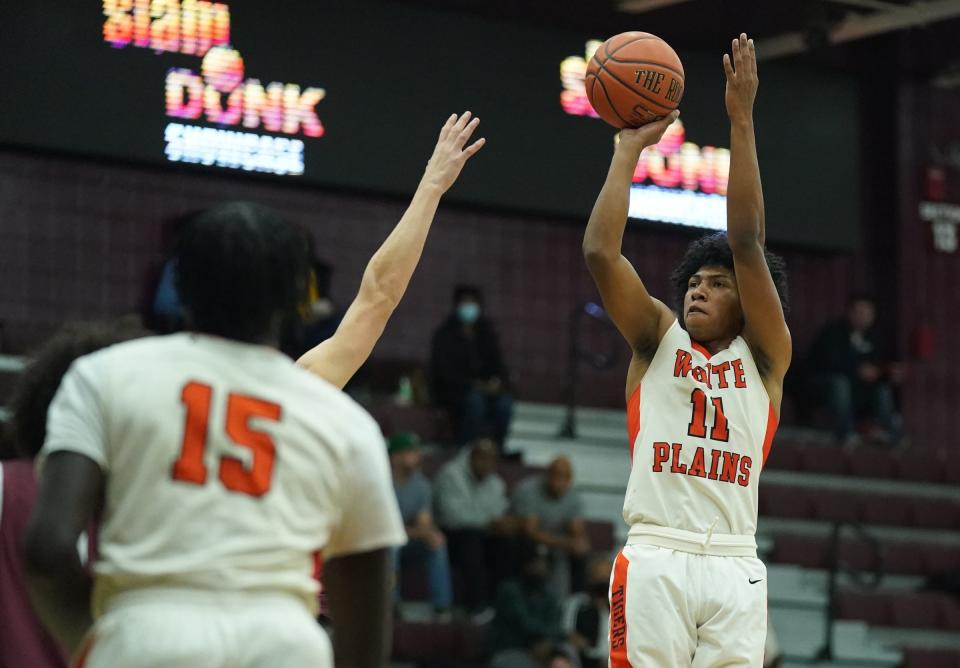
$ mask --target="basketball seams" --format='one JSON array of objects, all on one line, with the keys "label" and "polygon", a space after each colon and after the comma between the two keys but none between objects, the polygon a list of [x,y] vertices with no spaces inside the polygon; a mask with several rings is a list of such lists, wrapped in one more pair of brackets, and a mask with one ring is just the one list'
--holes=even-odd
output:
[{"label": "basketball seams", "polygon": [[614,54],[633,43],[650,39],[656,39],[662,41],[664,41],[655,35],[649,34],[643,37],[638,37],[624,43],[617,47],[611,52],[609,49],[609,45],[606,41],[604,44],[604,49],[607,59],[611,58]]},{"label": "basketball seams", "polygon": [[631,123],[627,121],[621,116],[610,98],[603,81],[595,74],[593,74],[594,80],[594,90],[598,84],[599,85],[610,108],[617,117],[625,125],[622,127],[631,127]]}]

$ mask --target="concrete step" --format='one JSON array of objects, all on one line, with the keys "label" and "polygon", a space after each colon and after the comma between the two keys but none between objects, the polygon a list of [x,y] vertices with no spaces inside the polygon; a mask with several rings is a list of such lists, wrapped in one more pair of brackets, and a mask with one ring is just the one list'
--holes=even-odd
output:
[{"label": "concrete step", "polygon": [[[565,422],[567,407],[560,404],[549,404],[526,402],[517,402],[514,407],[514,418],[519,419],[531,419],[554,422],[559,427]],[[578,425],[602,425],[621,428],[625,430],[626,424],[625,409],[607,409],[583,407],[578,407],[575,412],[576,421]]]},{"label": "concrete step", "polygon": [[560,424],[550,421],[523,419],[514,419],[511,426],[508,442],[516,438],[529,439],[557,440],[561,442],[576,442],[617,449],[621,449],[627,446],[628,437],[625,426],[613,426],[601,424],[582,424],[578,426],[576,439],[571,439],[560,435]]},{"label": "concrete step", "polygon": [[[769,609],[769,620],[772,625],[786,663],[797,662],[807,665],[816,660],[825,644],[826,632],[826,618],[822,611],[806,610],[771,605]],[[835,623],[832,634],[833,648],[833,661],[823,661],[811,665],[881,668],[900,665],[903,655],[895,648],[884,644],[870,636],[867,624],[842,620]]]}]

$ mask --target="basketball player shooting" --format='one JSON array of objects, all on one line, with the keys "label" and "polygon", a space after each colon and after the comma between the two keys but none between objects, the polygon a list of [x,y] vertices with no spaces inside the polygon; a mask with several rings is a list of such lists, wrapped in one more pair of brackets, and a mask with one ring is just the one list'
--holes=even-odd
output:
[{"label": "basketball player shooting", "polygon": [[727,231],[693,241],[672,278],[680,319],[662,302],[651,296],[621,248],[633,172],[643,149],[658,142],[677,113],[638,128],[622,130],[605,183],[590,217],[583,243],[585,257],[608,314],[633,350],[626,386],[632,467],[622,514],[630,526],[628,542],[616,559],[611,584],[610,662],[613,668],[679,666],[761,666],[766,629],[766,571],[755,555],[759,475],[777,425],[784,377],[791,359],[791,338],[784,318],[785,278],[782,261],[764,249],[764,208],[752,117],[758,82],[754,43],[742,33],[722,60],[726,76],[725,102],[731,128],[731,159],[727,201]]},{"label": "basketball player shooting", "polygon": [[[64,377],[50,406],[44,446],[39,456],[39,493],[25,541],[28,588],[38,615],[64,647],[78,652],[78,664],[87,667],[299,668],[305,666],[380,668],[389,649],[390,549],[406,541],[382,437],[373,419],[339,390],[369,354],[415,268],[441,195],[454,183],[467,159],[483,145],[482,139],[464,148],[478,122],[467,114],[447,120],[411,206],[367,267],[360,290],[335,337],[301,361],[300,369],[276,349],[282,326],[302,301],[307,275],[306,248],[301,234],[271,210],[247,203],[228,203],[202,213],[188,224],[178,248],[178,288],[186,312],[187,332],[124,343],[76,360]],[[325,581],[335,631],[333,646],[314,618],[317,601],[316,562],[326,558]],[[76,548],[79,535],[95,521],[99,524],[99,551],[92,579],[80,563]]]}]

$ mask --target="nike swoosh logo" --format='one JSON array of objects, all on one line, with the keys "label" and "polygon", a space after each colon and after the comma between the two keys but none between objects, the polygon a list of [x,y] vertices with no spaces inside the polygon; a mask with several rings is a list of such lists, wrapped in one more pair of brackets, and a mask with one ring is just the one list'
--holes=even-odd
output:
[{"label": "nike swoosh logo", "polygon": [[762,579],[752,580],[754,579],[748,579],[748,582],[751,584],[755,584],[762,581]]}]

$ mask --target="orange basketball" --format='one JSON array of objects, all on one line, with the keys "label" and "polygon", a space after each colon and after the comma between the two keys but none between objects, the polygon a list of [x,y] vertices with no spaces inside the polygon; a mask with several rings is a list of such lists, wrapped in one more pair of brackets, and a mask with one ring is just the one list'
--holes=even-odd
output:
[{"label": "orange basketball", "polygon": [[682,64],[677,54],[665,41],[649,33],[633,31],[614,35],[599,47],[589,62],[584,82],[588,98],[600,117],[616,128],[637,127],[667,115],[679,105],[684,91],[684,73]]}]

